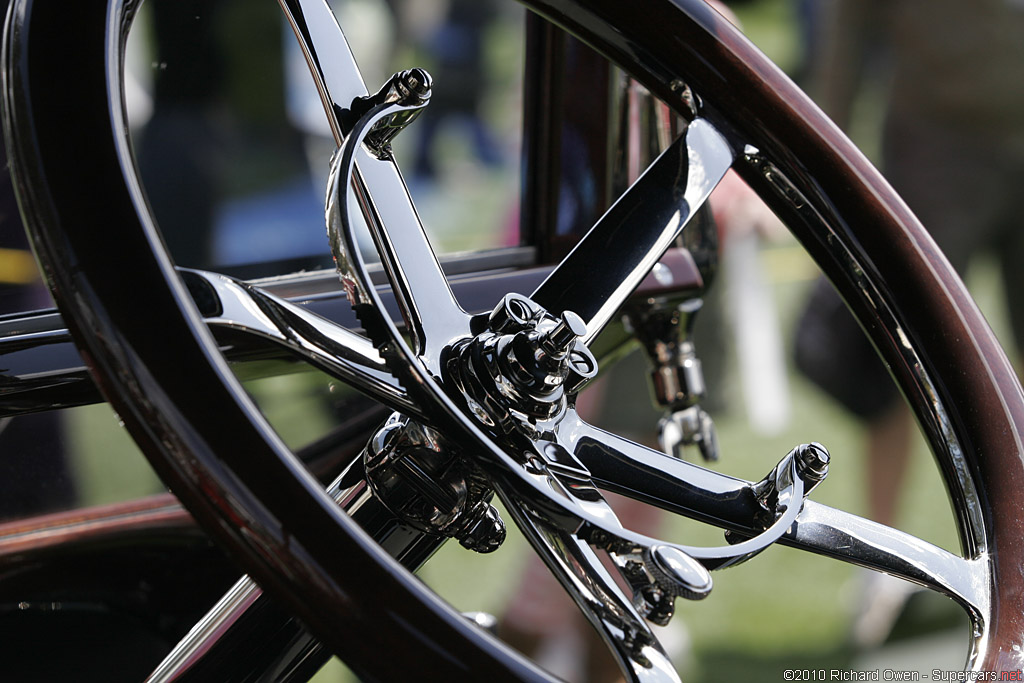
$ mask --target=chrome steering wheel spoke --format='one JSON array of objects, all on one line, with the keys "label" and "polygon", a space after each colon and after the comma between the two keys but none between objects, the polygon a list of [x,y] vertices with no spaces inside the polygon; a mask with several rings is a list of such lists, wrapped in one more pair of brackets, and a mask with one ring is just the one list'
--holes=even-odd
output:
[{"label": "chrome steering wheel spoke", "polygon": [[351,385],[392,409],[411,415],[419,415],[419,409],[389,371],[379,353],[367,338],[254,285],[217,273],[179,269],[210,328],[240,331],[277,344],[321,370]]},{"label": "chrome steering wheel spoke", "polygon": [[523,534],[572,597],[586,617],[609,645],[621,668],[631,673],[634,680],[679,681],[678,674],[647,622],[635,608],[630,598],[625,595],[602,563],[598,553],[585,541],[557,524],[553,524],[529,507],[516,505],[508,508]]},{"label": "chrome steering wheel spoke", "polygon": [[556,315],[571,310],[582,318],[588,328],[583,341],[588,344],[600,333],[706,200],[733,163],[734,154],[726,140],[709,121],[698,118],[691,122],[682,136],[666,149],[600,219],[532,295],[533,301]]},{"label": "chrome steering wheel spoke", "polygon": [[294,32],[302,53],[306,60],[326,113],[336,144],[340,145],[347,132],[343,125],[346,112],[356,98],[365,97],[368,93],[352,52],[342,31],[326,0],[277,0]]},{"label": "chrome steering wheel spoke", "polygon": [[[399,169],[390,153],[373,154],[361,144],[356,152],[354,170],[351,174],[351,187],[381,257],[412,339],[415,354],[433,375],[438,375],[441,350],[454,339],[469,334],[470,317],[457,302],[433,250]],[[294,31],[311,71],[336,143],[341,146],[354,122],[353,105],[369,96],[351,50],[326,0],[279,0]]]},{"label": "chrome steering wheel spoke", "polygon": [[990,559],[986,550],[973,558],[964,558],[907,533],[832,507],[808,500],[796,523],[780,543],[823,555],[895,576],[948,596],[961,605],[985,630],[985,616],[990,610],[991,577],[987,565]]}]

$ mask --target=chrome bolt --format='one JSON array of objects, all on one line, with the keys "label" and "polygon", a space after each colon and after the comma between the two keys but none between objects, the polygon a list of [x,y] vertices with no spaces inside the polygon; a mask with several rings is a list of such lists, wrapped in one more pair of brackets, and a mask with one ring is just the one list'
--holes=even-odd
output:
[{"label": "chrome bolt", "polygon": [[491,330],[499,334],[521,330],[528,328],[536,312],[531,301],[520,294],[511,293],[506,295],[490,314],[488,320],[488,325]]},{"label": "chrome bolt", "polygon": [[655,546],[649,550],[647,566],[653,570],[658,581],[658,586],[665,592],[692,600],[704,599],[710,592],[713,584],[709,571],[698,561],[677,548],[670,546]]},{"label": "chrome bolt", "polygon": [[797,470],[798,474],[809,486],[821,482],[827,474],[830,455],[823,445],[815,442],[806,445],[796,453]]},{"label": "chrome bolt", "polygon": [[493,552],[502,544],[506,537],[506,528],[498,510],[491,505],[486,505],[482,512],[467,529],[455,536],[464,548],[483,554]]},{"label": "chrome bolt", "polygon": [[541,349],[553,356],[560,358],[566,354],[577,339],[585,335],[587,331],[585,323],[580,316],[570,311],[565,311],[555,327],[546,333],[540,342]]},{"label": "chrome bolt", "polygon": [[417,103],[425,98],[431,92],[432,84],[432,79],[428,72],[420,68],[413,68],[400,73],[395,85],[399,91],[403,103],[409,100],[410,97],[414,98],[412,103]]},{"label": "chrome bolt", "polygon": [[598,368],[596,360],[588,349],[581,344],[572,349],[568,355],[568,371],[567,376],[563,383],[564,390],[570,394],[576,393],[591,379],[597,374]]}]

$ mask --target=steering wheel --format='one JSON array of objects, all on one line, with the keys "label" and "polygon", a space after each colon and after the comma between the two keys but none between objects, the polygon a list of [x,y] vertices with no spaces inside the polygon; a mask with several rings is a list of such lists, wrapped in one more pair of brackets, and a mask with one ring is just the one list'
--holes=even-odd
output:
[{"label": "steering wheel", "polygon": [[[323,0],[280,0],[311,66],[341,151],[333,163],[328,221],[344,287],[370,339],[328,323],[246,284],[199,272],[183,280],[165,251],[133,162],[121,87],[125,39],[138,3],[23,0],[12,4],[3,58],[5,129],[21,208],[54,296],[100,387],[158,473],[207,531],[261,586],[366,680],[402,679],[406,660],[379,654],[402,651],[429,679],[544,678],[545,674],[472,625],[413,578],[348,517],[279,440],[229,370],[208,325],[234,326],[285,346],[406,416],[382,430],[376,453],[387,455],[398,441],[472,453],[471,478],[486,480],[610,645],[632,678],[675,675],[642,617],[666,618],[675,597],[700,598],[711,589],[708,571],[745,558],[776,541],[899,576],[949,595],[966,608],[975,629],[968,667],[989,670],[1018,670],[1024,613],[1022,523],[1024,398],[1010,366],[959,280],[926,232],[868,162],[812,104],[726,21],[700,0],[644,0],[643,9],[610,0],[583,3],[533,0],[523,3],[596,48],[688,120],[687,130],[620,199],[530,297],[506,297],[486,316],[468,316],[453,297],[387,148],[390,135],[408,123],[429,96],[422,74],[405,71],[374,97],[367,95],[343,38]],[[891,369],[934,451],[955,508],[963,557],[894,530],[804,499],[828,462],[814,445],[796,449],[763,482],[742,482],[663,455],[585,424],[573,410],[573,395],[597,369],[587,347],[731,167],[780,215],[839,290]],[[728,550],[673,545],[620,528],[596,485],[741,532],[747,540]],[[349,185],[363,208],[412,338],[408,344],[384,312],[353,239]],[[608,552],[642,599],[635,606],[595,559],[595,547]]]}]

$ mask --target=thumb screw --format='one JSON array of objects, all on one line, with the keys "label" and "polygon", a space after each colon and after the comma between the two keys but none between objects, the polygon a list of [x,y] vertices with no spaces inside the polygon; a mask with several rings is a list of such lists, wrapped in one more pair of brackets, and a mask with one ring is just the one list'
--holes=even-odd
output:
[{"label": "thumb screw", "polygon": [[546,353],[559,358],[564,356],[569,350],[576,339],[585,335],[587,331],[585,323],[580,316],[570,311],[565,311],[555,327],[548,331],[539,344]]}]

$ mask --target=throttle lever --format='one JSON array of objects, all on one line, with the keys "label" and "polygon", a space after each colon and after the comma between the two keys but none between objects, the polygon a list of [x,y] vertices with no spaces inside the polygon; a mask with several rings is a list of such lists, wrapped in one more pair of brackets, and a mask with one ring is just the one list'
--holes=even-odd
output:
[{"label": "throttle lever", "polygon": [[[509,511],[525,535],[589,619],[611,641],[615,655],[640,680],[659,668],[669,680],[677,680],[647,622],[664,625],[673,617],[676,597],[697,600],[708,596],[713,584],[709,569],[736,564],[766,548],[791,527],[801,508],[806,492],[822,480],[827,472],[828,454],[819,444],[808,444],[792,449],[762,481],[751,485],[749,491],[759,499],[767,514],[777,517],[762,534],[730,546],[718,548],[691,548],[647,538],[622,528],[614,512],[585,473],[586,467],[567,468],[565,461],[547,470],[553,484],[563,484],[562,494],[575,500],[586,515],[565,517],[499,489]],[[610,576],[594,550],[605,550],[633,593],[629,599]],[[560,448],[537,448],[532,463],[535,468],[557,452],[560,460],[575,457]]]},{"label": "throttle lever", "polygon": [[[554,443],[536,449],[531,462],[533,468],[543,467],[548,476],[562,484],[564,494],[586,513],[577,528],[564,528],[566,524],[578,524],[579,518],[573,517],[562,523],[565,532],[582,541],[607,552],[633,591],[633,601],[640,613],[650,621],[664,626],[673,616],[675,598],[702,599],[710,593],[713,584],[709,571],[738,564],[761,552],[788,531],[797,517],[808,492],[825,478],[830,455],[822,445],[814,443],[801,445],[789,452],[763,480],[750,485],[749,490],[765,513],[758,518],[765,528],[760,534],[747,538],[727,537],[729,545],[714,547],[688,546],[661,541],[624,529],[602,494],[591,481],[586,467],[565,449]],[[532,514],[541,514],[541,508],[531,506]],[[576,463],[577,467],[568,467],[567,460]],[[558,524],[551,516],[548,524]]]}]

